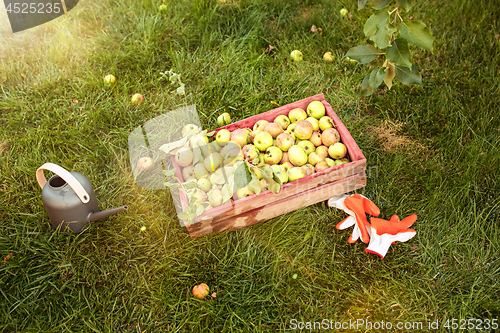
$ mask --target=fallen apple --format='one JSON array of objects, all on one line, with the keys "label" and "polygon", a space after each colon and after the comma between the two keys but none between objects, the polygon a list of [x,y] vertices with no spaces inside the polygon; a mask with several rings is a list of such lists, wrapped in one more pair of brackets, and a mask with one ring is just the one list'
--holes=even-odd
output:
[{"label": "fallen apple", "polygon": [[308,115],[317,119],[321,119],[325,115],[326,111],[325,107],[321,101],[312,101],[307,107],[307,113]]},{"label": "fallen apple", "polygon": [[231,123],[231,116],[226,112],[227,113],[222,113],[222,114],[218,116],[217,121],[220,126],[223,126]]},{"label": "fallen apple", "polygon": [[299,62],[303,60],[303,53],[298,50],[293,50],[290,55],[293,61],[294,60],[295,62]]},{"label": "fallen apple", "polygon": [[104,80],[105,84],[110,85],[114,84],[116,81],[116,77],[114,75],[110,74],[106,76],[105,76]]},{"label": "fallen apple", "polygon": [[143,95],[142,95],[138,93],[139,94],[134,94],[131,99],[132,104],[137,105],[138,105],[144,102],[144,98]]},{"label": "fallen apple", "polygon": [[164,13],[168,12],[167,11],[167,6],[164,4],[160,5],[158,8],[159,12]]},{"label": "fallen apple", "polygon": [[340,15],[343,17],[344,17],[348,14],[348,10],[346,8],[342,8],[340,11]]},{"label": "fallen apple", "polygon": [[207,296],[209,292],[209,288],[207,284],[203,283],[199,285],[194,286],[192,292],[194,297],[201,300]]},{"label": "fallen apple", "polygon": [[138,159],[137,164],[137,170],[142,171],[146,171],[152,169],[154,165],[153,159],[150,157],[149,157],[145,156],[147,157],[142,157]]},{"label": "fallen apple", "polygon": [[332,52],[327,52],[323,55],[323,59],[327,62],[333,62],[335,59],[335,57]]}]

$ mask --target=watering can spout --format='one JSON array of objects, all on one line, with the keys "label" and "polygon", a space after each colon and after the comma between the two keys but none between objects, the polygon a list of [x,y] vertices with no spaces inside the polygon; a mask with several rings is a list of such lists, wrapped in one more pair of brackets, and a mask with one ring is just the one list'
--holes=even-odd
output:
[{"label": "watering can spout", "polygon": [[89,214],[88,218],[88,222],[92,222],[110,216],[128,209],[128,206],[121,206],[123,207],[119,207],[103,211],[101,211]]}]

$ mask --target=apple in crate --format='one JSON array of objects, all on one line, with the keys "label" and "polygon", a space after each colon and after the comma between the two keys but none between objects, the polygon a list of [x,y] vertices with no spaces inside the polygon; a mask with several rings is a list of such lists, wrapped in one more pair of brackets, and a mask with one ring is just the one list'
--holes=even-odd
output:
[{"label": "apple in crate", "polygon": [[328,128],[332,128],[334,127],[334,123],[330,116],[324,116],[319,119],[319,126],[321,131],[323,131],[327,129]]},{"label": "apple in crate", "polygon": [[307,163],[308,157],[308,156],[304,148],[298,145],[294,145],[288,150],[288,154],[290,162],[295,166],[301,166]]},{"label": "apple in crate", "polygon": [[250,133],[245,129],[237,129],[231,133],[231,136],[230,141],[237,143],[240,147],[241,148],[243,148],[246,144],[250,143],[251,139]]},{"label": "apple in crate", "polygon": [[278,163],[281,161],[283,153],[281,149],[275,146],[270,146],[266,151],[266,153],[264,157],[265,163],[269,165],[273,165]]},{"label": "apple in crate", "polygon": [[298,145],[302,147],[306,153],[308,155],[315,151],[315,147],[313,143],[308,140],[303,140],[298,142]]},{"label": "apple in crate", "polygon": [[309,121],[305,120],[301,120],[296,123],[295,129],[294,133],[297,138],[301,140],[308,140],[311,136],[313,132],[313,127],[311,123]]},{"label": "apple in crate", "polygon": [[288,117],[291,122],[292,123],[296,123],[299,121],[307,119],[307,113],[301,108],[293,108],[289,113]]},{"label": "apple in crate", "polygon": [[308,115],[317,119],[319,119],[325,116],[326,111],[325,107],[322,102],[318,101],[312,101],[307,107],[307,113]]},{"label": "apple in crate", "polygon": [[329,147],[329,153],[330,157],[337,160],[340,159],[344,158],[347,153],[347,149],[345,145],[344,144],[340,142],[336,142]]},{"label": "apple in crate", "polygon": [[191,164],[194,156],[191,148],[183,146],[179,148],[175,154],[175,162],[181,166],[183,167],[187,166]]},{"label": "apple in crate", "polygon": [[290,133],[286,132],[282,133],[276,138],[276,146],[285,152],[288,151],[289,148],[294,145],[294,141],[295,141],[293,137]]},{"label": "apple in crate", "polygon": [[329,147],[335,143],[340,141],[340,135],[338,131],[336,129],[332,128],[328,128],[322,133],[321,138],[322,142],[325,146]]},{"label": "apple in crate", "polygon": [[262,152],[266,151],[267,149],[273,145],[273,138],[271,134],[265,131],[262,131],[256,135],[254,141],[254,145]]},{"label": "apple in crate", "polygon": [[285,115],[279,115],[274,119],[274,123],[276,123],[281,126],[283,130],[286,130],[287,128],[290,124],[291,123],[289,118]]},{"label": "apple in crate", "polygon": [[225,145],[230,141],[231,137],[231,133],[229,130],[225,129],[222,129],[218,131],[216,137],[216,141],[220,146],[224,146]]},{"label": "apple in crate", "polygon": [[269,122],[265,120],[260,120],[256,122],[253,127],[253,130],[257,130],[258,129],[262,131],[264,131],[266,126]]}]

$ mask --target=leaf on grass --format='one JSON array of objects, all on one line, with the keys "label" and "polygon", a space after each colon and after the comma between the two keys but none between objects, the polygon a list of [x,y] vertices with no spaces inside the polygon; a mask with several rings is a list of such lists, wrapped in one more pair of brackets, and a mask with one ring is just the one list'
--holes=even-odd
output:
[{"label": "leaf on grass", "polygon": [[368,0],[358,0],[358,10],[363,9],[365,5]]},{"label": "leaf on grass", "polygon": [[265,50],[266,53],[268,53],[273,50],[275,49],[275,47],[269,44],[268,45],[268,46]]},{"label": "leaf on grass", "polygon": [[386,51],[386,56],[388,61],[393,63],[398,66],[411,68],[411,55],[409,49],[408,42],[403,39],[399,38],[394,40],[392,44]]},{"label": "leaf on grass", "polygon": [[392,83],[395,76],[395,67],[393,63],[387,62],[386,68],[385,71],[384,82],[390,90],[392,87]]},{"label": "leaf on grass", "polygon": [[363,96],[368,96],[372,94],[373,94],[374,91],[373,90],[369,83],[370,75],[369,73],[362,81],[361,90],[360,94]]},{"label": "leaf on grass", "polygon": [[400,36],[406,39],[410,44],[418,46],[427,50],[433,53],[433,41],[434,39],[429,28],[421,21],[404,21],[400,26]]},{"label": "leaf on grass", "polygon": [[421,85],[422,83],[422,78],[416,66],[412,65],[411,71],[409,68],[405,67],[400,67],[396,65],[395,68],[395,77],[401,82],[406,85],[411,85],[416,84]]},{"label": "leaf on grass", "polygon": [[377,48],[369,44],[363,44],[365,45],[360,45],[352,48],[347,52],[345,56],[358,61],[362,64],[368,63],[378,57],[379,53]]},{"label": "leaf on grass", "polygon": [[383,81],[385,74],[384,68],[382,67],[378,69],[375,69],[371,72],[369,80],[369,84],[373,90],[374,91],[378,88]]},{"label": "leaf on grass", "polygon": [[381,9],[385,7],[391,3],[393,1],[391,0],[374,0],[373,7],[375,9]]},{"label": "leaf on grass", "polygon": [[402,6],[406,11],[410,11],[411,7],[412,7],[411,0],[397,0],[397,2],[400,7]]},{"label": "leaf on grass", "polygon": [[378,47],[383,49],[389,46],[392,35],[392,33],[396,31],[396,28],[392,27],[389,23],[389,13],[386,11],[382,11],[377,13],[370,16],[366,22],[364,26],[363,30],[366,36],[375,43]]}]

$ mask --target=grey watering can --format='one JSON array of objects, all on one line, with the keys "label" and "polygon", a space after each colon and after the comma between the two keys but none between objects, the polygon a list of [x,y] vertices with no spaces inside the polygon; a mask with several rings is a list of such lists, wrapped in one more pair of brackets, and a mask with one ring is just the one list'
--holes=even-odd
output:
[{"label": "grey watering can", "polygon": [[[39,184],[42,189],[42,199],[45,208],[49,216],[51,224],[54,229],[67,230],[77,233],[81,232],[89,222],[98,220],[128,209],[128,205],[104,211],[100,211],[91,182],[87,177],[80,173],[76,172],[69,172],[63,168],[53,163],[46,163],[36,170],[36,177]],[[47,181],[42,170],[48,170],[56,174]]]}]

